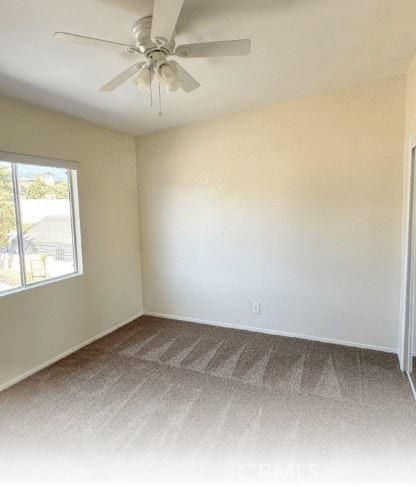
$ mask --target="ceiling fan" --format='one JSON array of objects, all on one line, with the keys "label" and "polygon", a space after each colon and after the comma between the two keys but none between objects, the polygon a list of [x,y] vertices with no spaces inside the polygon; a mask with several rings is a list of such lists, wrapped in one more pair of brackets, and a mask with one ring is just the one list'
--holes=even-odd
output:
[{"label": "ceiling fan", "polygon": [[132,78],[140,90],[151,90],[152,82],[155,78],[159,83],[159,94],[161,85],[165,85],[168,91],[174,91],[180,88],[186,92],[191,92],[200,86],[197,80],[177,62],[168,58],[172,56],[183,58],[198,58],[224,56],[240,56],[249,54],[251,43],[249,39],[234,40],[187,44],[176,46],[175,42],[176,32],[175,28],[183,5],[184,0],[154,0],[154,6],[153,15],[139,19],[133,26],[134,44],[129,45],[111,41],[62,32],[56,32],[53,38],[63,41],[105,47],[138,55],[144,56],[144,60],[134,64],[103,86],[100,90],[106,92],[113,91]]}]

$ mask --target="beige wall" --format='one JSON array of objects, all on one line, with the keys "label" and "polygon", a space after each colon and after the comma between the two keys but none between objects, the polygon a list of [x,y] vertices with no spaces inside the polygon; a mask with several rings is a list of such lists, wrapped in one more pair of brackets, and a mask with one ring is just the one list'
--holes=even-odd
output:
[{"label": "beige wall", "polygon": [[[405,79],[395,79],[267,107],[148,135],[138,141],[144,307],[146,311],[236,325],[395,349],[398,344],[400,285],[403,140],[404,136]],[[261,315],[254,315],[251,310],[253,300],[261,303]]]},{"label": "beige wall", "polygon": [[9,381],[94,336],[140,313],[142,309],[138,236],[136,161],[135,143],[133,138],[102,129],[85,122],[7,98],[0,97],[0,151],[6,151],[79,161],[79,181],[84,270],[84,275],[11,295],[0,297],[0,387]]}]

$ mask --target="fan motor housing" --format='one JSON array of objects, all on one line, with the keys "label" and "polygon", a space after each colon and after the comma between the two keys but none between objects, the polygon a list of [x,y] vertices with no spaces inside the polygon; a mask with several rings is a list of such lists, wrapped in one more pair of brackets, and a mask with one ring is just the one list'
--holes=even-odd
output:
[{"label": "fan motor housing", "polygon": [[156,45],[151,38],[152,16],[148,16],[140,19],[133,25],[133,33],[136,41],[136,45],[138,48],[145,56],[150,57],[153,53],[157,52],[161,52],[165,54],[168,54],[174,51],[175,47],[175,31],[170,41],[161,45]]}]

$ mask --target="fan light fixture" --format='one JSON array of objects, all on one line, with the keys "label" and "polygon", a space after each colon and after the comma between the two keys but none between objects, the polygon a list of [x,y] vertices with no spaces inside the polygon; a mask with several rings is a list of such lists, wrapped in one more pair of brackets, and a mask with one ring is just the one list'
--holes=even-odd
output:
[{"label": "fan light fixture", "polygon": [[143,92],[145,91],[150,94],[150,105],[153,106],[153,98],[152,87],[154,79],[159,85],[158,93],[159,103],[159,115],[162,116],[161,86],[164,86],[167,93],[175,91],[180,87],[180,83],[178,79],[178,70],[177,70],[175,61],[168,62],[163,55],[158,55],[158,60],[142,65],[138,66],[139,73],[133,80],[139,90]]},{"label": "fan light fixture", "polygon": [[151,68],[149,67],[143,67],[139,74],[133,81],[137,86],[140,91],[146,91],[150,89],[151,85]]},{"label": "fan light fixture", "polygon": [[177,70],[175,64],[171,62],[165,60],[161,60],[156,63],[155,67],[155,71],[158,81],[163,85],[169,86],[177,82]]}]

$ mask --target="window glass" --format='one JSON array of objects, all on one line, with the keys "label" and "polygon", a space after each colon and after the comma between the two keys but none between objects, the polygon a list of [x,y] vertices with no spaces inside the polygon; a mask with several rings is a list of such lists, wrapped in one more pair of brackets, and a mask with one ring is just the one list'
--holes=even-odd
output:
[{"label": "window glass", "polygon": [[17,240],[16,213],[15,209],[13,185],[12,174],[12,164],[0,161],[0,293],[16,288],[21,286],[20,258]]},{"label": "window glass", "polygon": [[28,284],[67,275],[76,272],[70,196],[69,170],[62,168],[42,167],[44,166],[19,164],[17,167],[23,248],[26,280]]}]

